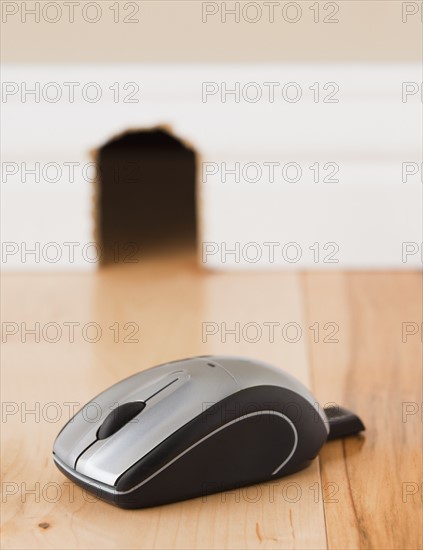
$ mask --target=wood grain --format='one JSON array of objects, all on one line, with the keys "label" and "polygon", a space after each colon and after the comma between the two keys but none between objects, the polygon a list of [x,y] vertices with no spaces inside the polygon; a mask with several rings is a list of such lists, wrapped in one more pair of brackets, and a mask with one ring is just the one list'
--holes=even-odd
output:
[{"label": "wood grain", "polygon": [[[423,539],[422,508],[422,354],[420,325],[422,317],[422,275],[415,273],[365,273],[325,274],[305,275],[305,294],[309,319],[336,322],[339,326],[339,343],[309,343],[315,393],[321,403],[334,402],[349,407],[361,415],[367,427],[363,436],[328,443],[322,450],[321,461],[322,485],[334,494],[326,494],[325,511],[329,549],[345,548],[410,549],[421,548]],[[418,323],[419,332],[403,340],[403,323]],[[413,413],[406,416],[406,406]]]},{"label": "wood grain", "polygon": [[[3,322],[17,322],[20,334],[9,336],[2,351],[2,532],[4,548],[293,548],[306,549],[341,548],[418,548],[422,531],[416,520],[421,510],[421,492],[402,502],[402,482],[420,483],[421,429],[417,414],[402,424],[401,403],[405,401],[421,402],[418,336],[405,345],[396,340],[398,327],[405,318],[415,322],[420,316],[418,275],[369,274],[219,273],[200,271],[192,256],[145,258],[136,266],[111,266],[91,275],[8,275],[3,277]],[[69,415],[69,401],[82,404],[113,383],[137,371],[168,360],[203,353],[230,353],[260,358],[281,366],[315,389],[321,402],[338,400],[360,413],[368,426],[365,437],[330,443],[309,469],[272,483],[147,510],[124,511],[93,499],[66,480],[51,462],[51,449],[55,437]],[[64,331],[59,341],[51,344],[42,335],[38,344],[30,334],[23,343],[21,322],[31,326],[38,321],[44,329],[48,323],[78,322],[73,343]],[[339,344],[312,343],[310,325],[336,319],[341,326]],[[80,328],[90,322],[99,324],[103,332],[96,344],[83,339]],[[125,342],[128,322],[139,324],[138,343]],[[289,324],[301,327],[301,335],[294,343],[292,331],[284,339],[279,329]],[[328,483],[337,483],[337,503],[323,502],[328,499]],[[239,323],[240,337],[228,333],[223,341],[224,322],[229,330]],[[269,337],[268,323],[277,323],[273,340]],[[204,326],[218,328],[218,333],[206,335]],[[4,404],[18,409],[10,414],[4,414]],[[39,408],[39,415],[25,414],[25,409]],[[118,323],[120,340],[110,328]],[[257,340],[257,326],[263,331]],[[62,417],[53,418],[58,409]]]}]

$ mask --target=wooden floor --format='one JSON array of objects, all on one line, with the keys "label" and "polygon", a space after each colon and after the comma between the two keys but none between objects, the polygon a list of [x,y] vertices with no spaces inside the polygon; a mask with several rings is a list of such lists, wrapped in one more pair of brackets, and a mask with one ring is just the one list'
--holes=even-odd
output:
[{"label": "wooden floor", "polygon": [[[300,273],[217,273],[201,271],[190,257],[144,259],[137,265],[111,266],[91,274],[20,274],[3,276],[2,425],[2,512],[3,548],[147,548],[191,548],[412,549],[422,548],[422,349],[421,345],[422,281],[419,273],[354,273],[330,272]],[[299,473],[261,486],[145,510],[125,511],[93,499],[66,480],[53,464],[51,453],[54,438],[70,415],[71,403],[81,405],[113,383],[137,371],[173,359],[204,353],[238,354],[269,361],[290,372],[310,386],[321,403],[335,402],[355,410],[368,427],[364,435],[328,443],[312,466]],[[28,333],[24,342],[24,331],[33,328],[39,322],[38,336]],[[71,342],[68,323],[77,323]],[[224,332],[239,326],[239,337]],[[97,342],[92,341],[99,326],[103,331]],[[274,337],[269,334],[270,323],[276,323]],[[403,329],[414,333],[404,341]]]}]

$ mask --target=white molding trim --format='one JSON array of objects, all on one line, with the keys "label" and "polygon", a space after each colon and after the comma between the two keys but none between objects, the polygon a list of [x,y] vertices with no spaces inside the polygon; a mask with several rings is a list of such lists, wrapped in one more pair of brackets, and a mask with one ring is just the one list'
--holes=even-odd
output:
[{"label": "white molding trim", "polygon": [[[421,267],[422,233],[422,196],[421,67],[417,64],[378,65],[334,64],[140,65],[29,65],[7,64],[3,66],[2,128],[2,270],[84,270],[97,268],[88,244],[95,241],[94,211],[94,186],[82,172],[92,160],[89,153],[125,130],[169,125],[176,136],[194,146],[202,162],[218,169],[206,178],[200,169],[199,194],[200,235],[203,242],[215,243],[202,266],[214,269],[413,269]],[[254,163],[262,168],[268,163],[280,163],[278,168],[294,162],[301,166],[301,180],[293,184],[281,177],[272,183],[264,169],[260,181],[235,181],[233,176],[222,182],[222,162],[229,167]],[[60,181],[37,181],[29,174],[23,183],[21,162],[31,167],[57,163],[63,170]],[[264,98],[257,102],[246,101],[241,94],[238,103],[229,94],[222,103],[223,82],[229,90],[237,81],[244,92],[246,83],[257,83]],[[321,170],[328,161],[340,165],[339,183],[315,183],[310,166],[318,162]],[[310,85],[336,82],[339,87],[339,104],[316,102]],[[129,81],[139,84],[139,103],[114,102],[111,87],[117,83],[121,91]],[[94,80],[101,87],[102,99],[89,104],[78,91]],[[295,104],[284,100],[280,91],[286,83],[297,82],[303,94]],[[43,100],[47,83],[59,83],[64,97],[55,103]],[[323,261],[333,250],[324,246],[333,241],[338,245],[337,264]],[[413,163],[417,171],[403,182],[402,163]],[[63,83],[76,82],[75,100],[71,103]],[[62,256],[54,263],[54,246],[44,250],[46,243],[60,243]],[[74,181],[70,182],[65,166],[77,162]],[[212,82],[213,93],[202,98],[203,83]],[[403,82],[409,82],[411,91],[404,102],[401,97]],[[268,82],[277,83],[274,102],[270,101]],[[255,262],[253,247],[247,243],[258,243],[262,256]],[[64,243],[78,243],[73,260]],[[22,94],[39,86],[39,101],[29,92],[22,103]],[[41,248],[38,259],[24,250],[32,250],[37,242]],[[273,262],[269,255],[268,242],[277,243]],[[284,245],[297,242],[297,257],[293,247],[287,255]],[[225,246],[229,250],[239,247],[241,253],[222,255]],[[403,243],[409,243],[405,260]]]}]

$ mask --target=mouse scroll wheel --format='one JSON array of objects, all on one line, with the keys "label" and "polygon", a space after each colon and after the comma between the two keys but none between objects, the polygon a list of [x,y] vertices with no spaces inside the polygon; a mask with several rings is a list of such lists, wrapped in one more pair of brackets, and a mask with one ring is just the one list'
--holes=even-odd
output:
[{"label": "mouse scroll wheel", "polygon": [[97,439],[101,440],[111,436],[128,423],[144,409],[147,403],[140,401],[136,402],[131,402],[120,405],[114,409],[105,419],[103,423],[100,427],[97,433]]}]

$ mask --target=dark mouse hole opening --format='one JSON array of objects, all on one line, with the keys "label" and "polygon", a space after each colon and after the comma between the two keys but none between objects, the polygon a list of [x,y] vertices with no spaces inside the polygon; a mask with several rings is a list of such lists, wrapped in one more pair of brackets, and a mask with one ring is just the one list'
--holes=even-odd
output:
[{"label": "dark mouse hole opening", "polygon": [[161,127],[149,130],[131,131],[106,143],[97,153],[98,178],[97,197],[97,236],[102,252],[102,265],[114,263],[136,263],[146,254],[166,253],[170,251],[187,250],[194,252],[196,245],[196,152]]}]

